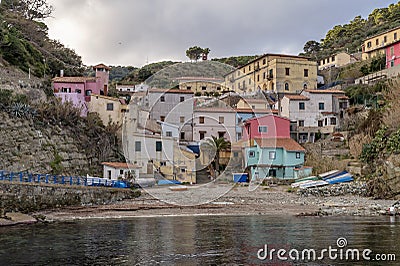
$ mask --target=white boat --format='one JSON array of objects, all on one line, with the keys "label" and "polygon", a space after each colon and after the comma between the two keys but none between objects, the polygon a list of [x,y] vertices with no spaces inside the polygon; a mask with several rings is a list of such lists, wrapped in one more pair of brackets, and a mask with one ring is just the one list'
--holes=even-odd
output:
[{"label": "white boat", "polygon": [[330,184],[326,181],[322,180],[317,180],[319,181],[313,181],[306,183],[303,184],[299,186],[301,188],[299,189],[303,189],[317,187],[328,185]]}]

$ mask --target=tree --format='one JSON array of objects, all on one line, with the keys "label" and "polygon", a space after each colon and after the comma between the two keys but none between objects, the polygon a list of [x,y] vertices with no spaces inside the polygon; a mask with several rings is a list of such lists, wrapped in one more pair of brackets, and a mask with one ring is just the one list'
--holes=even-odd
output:
[{"label": "tree", "polygon": [[216,172],[217,173],[219,172],[220,164],[220,152],[230,150],[231,146],[231,143],[223,138],[224,137],[219,138],[212,136],[212,137],[207,139],[203,144],[207,148],[205,149],[210,148],[215,154],[214,158],[212,162],[214,163]]},{"label": "tree", "polygon": [[197,62],[201,57],[205,55],[206,56],[209,54],[210,50],[209,48],[203,48],[196,46],[195,46],[188,48],[186,51],[186,55],[191,61],[195,61]]},{"label": "tree", "polygon": [[10,9],[19,13],[24,17],[30,20],[38,19],[41,20],[50,17],[54,10],[54,8],[52,5],[48,4],[46,0],[6,0],[3,4],[6,8]]},{"label": "tree", "polygon": [[321,48],[320,43],[314,40],[310,40],[305,44],[303,49],[306,55],[313,55],[317,53]]}]

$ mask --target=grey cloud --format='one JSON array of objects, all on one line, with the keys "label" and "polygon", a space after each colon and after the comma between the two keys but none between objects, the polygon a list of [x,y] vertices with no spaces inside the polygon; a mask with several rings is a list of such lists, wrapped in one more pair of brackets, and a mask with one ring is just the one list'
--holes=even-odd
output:
[{"label": "grey cloud", "polygon": [[132,65],[139,66],[145,64],[147,60],[158,61],[163,59],[178,60],[185,60],[185,50],[193,44],[211,48],[211,57],[217,57],[272,52],[277,53],[282,52],[298,54],[307,40],[323,38],[327,30],[338,24],[346,23],[357,15],[368,15],[374,8],[387,6],[394,1],[330,0],[246,0],[135,0],[49,0],[56,8],[55,19],[51,20],[50,28],[64,21],[73,21],[74,29],[69,29],[64,33],[53,33],[53,38],[58,39],[67,44],[75,45],[74,49],[83,57],[84,63],[93,64],[100,62],[115,65]]}]

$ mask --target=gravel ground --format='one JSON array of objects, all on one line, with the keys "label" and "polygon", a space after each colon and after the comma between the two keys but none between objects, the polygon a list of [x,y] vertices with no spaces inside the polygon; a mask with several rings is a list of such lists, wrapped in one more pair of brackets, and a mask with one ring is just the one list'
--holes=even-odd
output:
[{"label": "gravel ground", "polygon": [[288,192],[288,186],[265,187],[259,187],[253,191],[249,191],[249,186],[232,186],[224,184],[211,184],[202,187],[198,186],[190,187],[184,191],[172,191],[167,187],[145,189],[139,198],[119,202],[111,205],[76,207],[40,212],[33,215],[45,221],[65,221],[79,219],[94,219],[163,216],[223,215],[302,215],[306,216],[323,215],[335,215],[374,216],[386,214],[387,210],[395,201],[391,200],[374,200],[370,198],[349,195],[325,197],[309,196],[305,197],[294,192]]}]

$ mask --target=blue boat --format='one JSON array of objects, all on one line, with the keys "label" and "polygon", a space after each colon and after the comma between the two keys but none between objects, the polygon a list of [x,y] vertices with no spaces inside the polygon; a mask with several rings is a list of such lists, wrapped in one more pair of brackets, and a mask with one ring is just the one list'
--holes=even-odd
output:
[{"label": "blue boat", "polygon": [[347,173],[337,176],[333,177],[327,180],[326,181],[330,184],[334,184],[348,182],[354,181],[353,177],[350,173],[346,172]]},{"label": "blue boat", "polygon": [[170,180],[162,179],[164,180],[159,180],[157,183],[157,185],[172,185],[176,184],[178,185],[183,184],[179,181],[175,180]]},{"label": "blue boat", "polygon": [[342,175],[348,174],[348,172],[346,171],[339,171],[335,173],[327,176],[322,179],[326,181],[327,181],[333,178],[335,178]]}]

